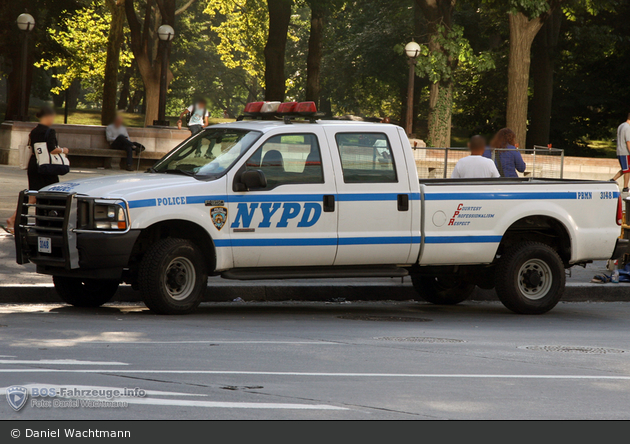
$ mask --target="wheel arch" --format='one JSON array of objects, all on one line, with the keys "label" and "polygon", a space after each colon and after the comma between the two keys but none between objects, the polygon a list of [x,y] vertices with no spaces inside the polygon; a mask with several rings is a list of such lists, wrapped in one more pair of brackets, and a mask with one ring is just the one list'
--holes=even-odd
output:
[{"label": "wheel arch", "polygon": [[570,231],[564,223],[553,216],[543,215],[529,215],[521,218],[508,227],[503,236],[497,251],[499,255],[516,243],[532,241],[545,244],[555,249],[560,256],[566,267],[570,266],[573,250]]},{"label": "wheel arch", "polygon": [[178,219],[170,219],[157,222],[142,230],[132,250],[130,262],[131,269],[140,262],[144,254],[150,246],[158,240],[170,237],[184,239],[191,241],[200,247],[207,261],[207,265],[208,273],[213,273],[216,268],[217,258],[215,245],[213,240],[209,233],[201,226],[194,222]]}]

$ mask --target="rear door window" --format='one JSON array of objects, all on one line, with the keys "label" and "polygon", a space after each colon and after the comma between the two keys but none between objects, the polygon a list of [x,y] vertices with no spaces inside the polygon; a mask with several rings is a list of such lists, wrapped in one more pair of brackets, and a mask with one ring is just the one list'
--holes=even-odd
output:
[{"label": "rear door window", "polygon": [[344,181],[346,183],[387,183],[398,182],[392,150],[387,136],[382,133],[358,133],[339,133],[335,135],[341,161]]}]

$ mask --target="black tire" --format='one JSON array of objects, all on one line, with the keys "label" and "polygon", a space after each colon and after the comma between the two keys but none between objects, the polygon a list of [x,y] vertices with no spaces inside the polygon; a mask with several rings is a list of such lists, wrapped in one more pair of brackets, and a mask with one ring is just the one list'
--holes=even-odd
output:
[{"label": "black tire", "polygon": [[176,238],[167,238],[157,242],[146,252],[140,264],[138,278],[138,283],[145,305],[156,313],[173,315],[189,313],[196,309],[202,300],[207,287],[208,276],[206,262],[199,248],[190,241]]},{"label": "black tire", "polygon": [[546,244],[535,242],[524,242],[514,246],[499,259],[496,272],[496,291],[500,300],[507,308],[516,313],[523,314],[543,314],[552,309],[560,300],[564,291],[566,279],[564,264],[557,252]]},{"label": "black tire", "polygon": [[112,299],[119,287],[119,282],[114,280],[90,279],[84,279],[68,277],[54,276],[53,280],[55,288],[58,294],[63,301],[71,305],[78,307],[98,307],[108,302]]},{"label": "black tire", "polygon": [[464,281],[455,276],[445,277],[437,277],[412,274],[411,278],[414,288],[425,301],[438,305],[454,305],[462,302],[469,298],[475,288],[474,284]]}]

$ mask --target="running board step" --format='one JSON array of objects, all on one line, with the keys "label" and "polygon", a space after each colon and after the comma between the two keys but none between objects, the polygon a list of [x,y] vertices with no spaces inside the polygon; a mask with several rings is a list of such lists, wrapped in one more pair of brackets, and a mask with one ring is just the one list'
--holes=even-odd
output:
[{"label": "running board step", "polygon": [[287,279],[337,278],[344,278],[395,277],[404,277],[409,274],[407,269],[395,266],[385,266],[353,267],[339,266],[337,267],[300,267],[284,268],[280,267],[276,268],[238,268],[229,270],[222,273],[221,277],[226,279],[241,280]]}]

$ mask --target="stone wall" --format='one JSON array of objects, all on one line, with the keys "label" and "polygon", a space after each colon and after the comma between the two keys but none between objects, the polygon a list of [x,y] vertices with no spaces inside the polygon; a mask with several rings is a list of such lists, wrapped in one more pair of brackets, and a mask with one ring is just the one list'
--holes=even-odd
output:
[{"label": "stone wall", "polygon": [[[59,146],[70,149],[75,148],[89,148],[105,149],[110,148],[105,138],[105,127],[93,125],[52,125],[57,134]],[[168,128],[128,128],[130,138],[144,145],[149,152],[157,152],[166,153],[191,135],[188,130],[180,130]],[[18,165],[18,148],[27,144],[29,133],[37,124],[33,122],[18,122],[6,121],[0,125],[0,164]]]}]

